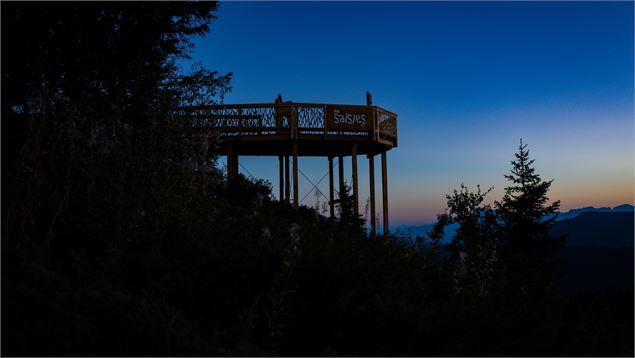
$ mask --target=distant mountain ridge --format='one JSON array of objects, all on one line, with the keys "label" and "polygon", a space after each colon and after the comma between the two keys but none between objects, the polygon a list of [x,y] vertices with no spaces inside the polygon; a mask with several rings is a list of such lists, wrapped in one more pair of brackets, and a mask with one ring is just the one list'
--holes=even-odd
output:
[{"label": "distant mountain ridge", "polygon": [[559,213],[557,220],[558,221],[574,218],[583,213],[594,212],[609,212],[607,213],[616,212],[635,212],[635,207],[630,204],[622,204],[613,208],[607,207],[594,208],[596,207],[590,206],[581,208],[573,209],[563,213]]},{"label": "distant mountain ridge", "polygon": [[[575,240],[574,246],[581,246],[584,242],[597,244],[598,242],[591,240],[585,232],[597,234],[600,232],[594,227],[603,228],[605,234],[610,233],[618,232],[618,238],[615,240],[604,241],[611,244],[620,243],[617,247],[624,247],[623,244],[629,241],[624,235],[628,236],[628,220],[629,215],[618,215],[617,219],[612,216],[606,216],[584,215],[580,220],[573,222],[568,221],[576,218],[584,214],[595,213],[605,213],[609,214],[624,213],[635,213],[635,207],[630,204],[622,204],[612,208],[608,207],[602,207],[596,208],[591,206],[573,209],[559,214],[554,225],[555,232],[560,233],[569,232],[571,241],[578,237],[584,237],[588,239]],[[427,236],[427,232],[432,230],[434,223],[419,225],[403,225],[396,227],[397,232],[405,236],[414,239],[418,236]],[[453,224],[446,226],[444,242],[449,242],[454,235],[458,225]],[[626,247],[633,247],[633,233],[630,234],[630,245]],[[633,215],[631,215],[630,227],[633,228]],[[610,227],[609,223],[619,226],[613,228]],[[619,233],[627,233],[621,235]]]},{"label": "distant mountain ridge", "polygon": [[573,218],[558,221],[552,226],[551,233],[555,237],[563,234],[567,234],[566,246],[573,247],[596,247],[619,248],[633,248],[634,244],[634,215],[630,212],[611,211],[609,212],[584,212]]},{"label": "distant mountain ridge", "polygon": [[[418,225],[414,226],[402,225],[397,227],[397,231],[400,235],[414,239],[418,236],[427,237],[427,233],[430,232],[435,224],[433,223],[431,224]],[[451,224],[445,227],[445,236],[442,242],[446,243],[450,241],[454,235],[456,230],[459,226],[456,224]]]}]

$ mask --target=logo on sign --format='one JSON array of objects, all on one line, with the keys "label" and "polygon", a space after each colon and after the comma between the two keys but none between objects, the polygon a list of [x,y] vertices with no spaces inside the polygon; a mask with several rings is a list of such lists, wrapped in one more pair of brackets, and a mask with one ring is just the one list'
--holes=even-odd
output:
[{"label": "logo on sign", "polygon": [[357,125],[362,126],[366,126],[366,114],[359,114],[343,113],[338,109],[334,109],[333,115],[334,123],[335,124]]}]

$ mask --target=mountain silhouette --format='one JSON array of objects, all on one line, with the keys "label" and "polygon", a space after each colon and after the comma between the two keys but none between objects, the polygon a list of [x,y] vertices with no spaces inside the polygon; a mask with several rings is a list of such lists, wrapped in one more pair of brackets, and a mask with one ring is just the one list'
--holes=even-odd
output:
[{"label": "mountain silhouette", "polygon": [[[410,226],[404,225],[398,226],[396,230],[397,235],[405,236],[407,238],[414,239],[418,236],[423,237],[428,237],[427,233],[433,230],[434,224],[425,224],[423,225]],[[445,229],[445,236],[441,243],[449,243],[454,236],[457,228],[458,228],[458,224],[449,224]]]},{"label": "mountain silhouette", "polygon": [[634,210],[633,205],[627,204],[623,204],[612,208],[608,207],[604,207],[596,208],[592,206],[585,207],[581,208],[572,209],[568,211],[563,213],[559,213],[557,220],[558,221],[574,218],[583,213],[594,212],[605,212],[609,213],[614,212],[633,212]]},{"label": "mountain silhouette", "polygon": [[631,205],[624,204],[609,211],[593,211],[579,213],[576,217],[554,222],[551,231],[552,235],[568,234],[565,246],[561,254],[561,271],[562,275],[557,286],[560,292],[569,295],[586,294],[611,290],[622,290],[632,297],[634,273],[633,264],[634,218]]},{"label": "mountain silhouette", "polygon": [[[607,207],[595,207],[591,206],[573,209],[563,213],[559,213],[558,217],[552,228],[552,235],[570,234],[566,245],[581,246],[610,247],[633,247],[633,220],[634,206],[630,204],[621,204],[613,208]],[[427,237],[427,232],[432,230],[434,223],[419,225],[402,225],[395,228],[397,233],[413,239],[418,236]],[[457,224],[451,224],[446,227],[443,243],[450,242],[458,226]],[[575,221],[576,217],[580,220]],[[612,214],[621,214],[616,216]]]},{"label": "mountain silhouette", "polygon": [[574,218],[555,222],[551,230],[552,235],[557,235],[568,234],[566,245],[572,247],[579,247],[583,246],[590,247],[629,248],[633,248],[634,227],[633,229],[634,220],[632,212],[613,212],[588,212],[582,213]]},{"label": "mountain silhouette", "polygon": [[627,204],[623,204],[613,208],[613,212],[634,212],[635,207],[633,205]]}]

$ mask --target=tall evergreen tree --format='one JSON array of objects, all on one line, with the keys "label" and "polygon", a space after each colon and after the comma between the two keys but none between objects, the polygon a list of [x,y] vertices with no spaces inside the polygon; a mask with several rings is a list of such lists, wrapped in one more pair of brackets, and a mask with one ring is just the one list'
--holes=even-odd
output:
[{"label": "tall evergreen tree", "polygon": [[555,201],[549,204],[549,199],[547,195],[553,180],[543,181],[533,166],[534,160],[530,158],[527,146],[521,140],[518,151],[511,163],[512,167],[510,174],[504,176],[512,184],[505,188],[505,194],[501,202],[496,202],[496,208],[501,225],[501,258],[504,263],[507,290],[519,292],[522,296],[532,299],[543,297],[550,290],[557,273],[557,262],[554,256],[557,248],[562,242],[562,238],[552,238],[549,233],[551,226],[557,217],[560,201]]},{"label": "tall evergreen tree", "polygon": [[549,199],[547,195],[553,180],[543,181],[533,166],[534,160],[530,158],[527,145],[522,143],[521,139],[519,148],[512,163],[511,174],[504,176],[512,184],[505,188],[505,194],[501,202],[497,202],[497,210],[501,217],[508,242],[511,246],[530,247],[534,242],[548,238],[550,228],[556,218],[560,204],[559,200],[548,204]]}]

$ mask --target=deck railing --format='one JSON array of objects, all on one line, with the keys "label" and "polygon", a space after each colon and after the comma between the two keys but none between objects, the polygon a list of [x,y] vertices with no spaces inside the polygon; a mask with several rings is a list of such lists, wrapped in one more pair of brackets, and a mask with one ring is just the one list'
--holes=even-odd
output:
[{"label": "deck railing", "polygon": [[290,138],[299,138],[318,135],[325,136],[352,136],[359,137],[368,136],[373,140],[393,142],[396,144],[397,134],[397,115],[391,112],[376,106],[362,106],[297,103],[288,102],[271,104],[245,104],[202,106],[182,107],[175,113],[177,117],[186,118],[196,125],[210,127],[219,132],[221,136],[290,136]]}]

